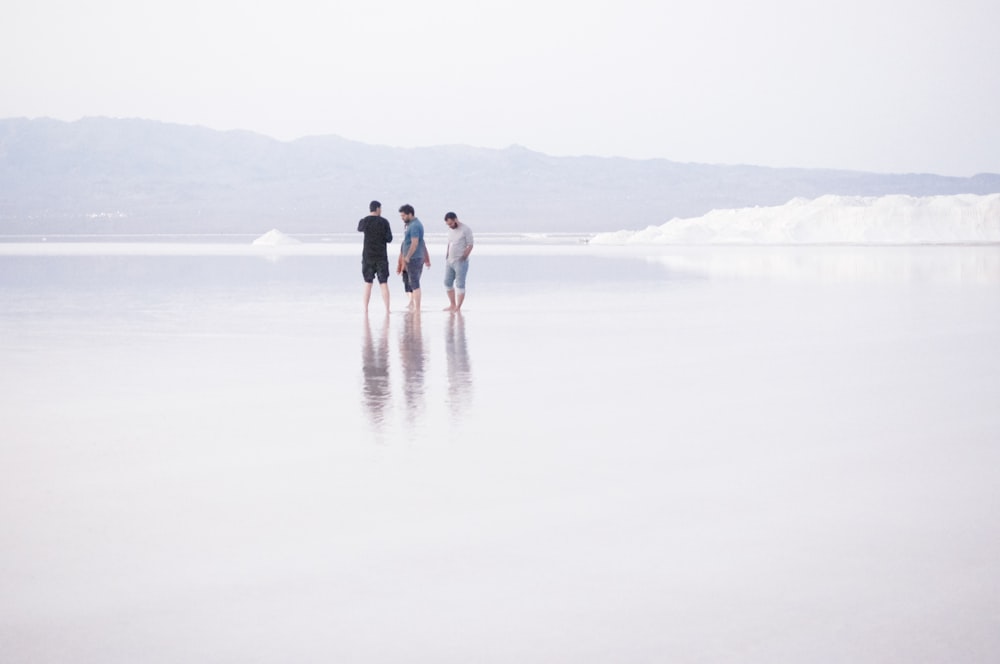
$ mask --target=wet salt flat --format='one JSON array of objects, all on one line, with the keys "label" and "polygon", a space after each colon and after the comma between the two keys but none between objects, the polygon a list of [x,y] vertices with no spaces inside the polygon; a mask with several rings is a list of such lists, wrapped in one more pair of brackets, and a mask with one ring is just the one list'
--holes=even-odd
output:
[{"label": "wet salt flat", "polygon": [[1000,247],[597,247],[570,243],[482,244],[473,256],[466,313],[442,313],[441,265],[425,274],[424,312],[408,316],[399,280],[392,280],[393,312],[361,316],[357,247],[280,255],[226,255],[218,250],[0,251],[0,658],[5,662],[608,662],[997,662],[1000,650]]}]

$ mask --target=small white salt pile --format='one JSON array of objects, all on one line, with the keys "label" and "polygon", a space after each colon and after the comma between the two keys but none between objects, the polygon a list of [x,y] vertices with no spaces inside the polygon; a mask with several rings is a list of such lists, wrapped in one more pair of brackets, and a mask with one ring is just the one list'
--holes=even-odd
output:
[{"label": "small white salt pile", "polygon": [[252,244],[260,246],[272,246],[296,244],[300,244],[300,241],[285,234],[276,229],[272,229],[263,235],[254,240]]}]

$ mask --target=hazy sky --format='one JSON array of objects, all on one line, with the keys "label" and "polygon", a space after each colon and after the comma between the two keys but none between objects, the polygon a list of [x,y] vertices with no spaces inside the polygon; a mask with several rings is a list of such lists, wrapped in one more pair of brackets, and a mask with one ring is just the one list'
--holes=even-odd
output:
[{"label": "hazy sky", "polygon": [[246,129],[282,139],[329,133],[369,143],[403,146],[449,144],[500,147],[517,144],[549,154],[654,157],[685,161],[968,175],[1000,171],[1000,4],[997,0],[687,0],[683,2],[622,0],[508,0],[486,3],[463,0],[284,0],[280,2],[189,0],[5,0],[0,30],[0,117],[45,116],[71,121],[84,116],[138,117],[225,129]]}]

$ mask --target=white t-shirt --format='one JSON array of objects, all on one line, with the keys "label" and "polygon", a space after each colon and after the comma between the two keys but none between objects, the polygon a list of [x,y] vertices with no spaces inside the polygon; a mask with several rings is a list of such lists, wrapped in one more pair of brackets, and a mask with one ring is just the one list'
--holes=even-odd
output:
[{"label": "white t-shirt", "polygon": [[448,236],[447,263],[452,264],[459,262],[462,258],[467,248],[473,245],[473,234],[470,228],[466,225],[460,222],[456,228],[449,230]]}]

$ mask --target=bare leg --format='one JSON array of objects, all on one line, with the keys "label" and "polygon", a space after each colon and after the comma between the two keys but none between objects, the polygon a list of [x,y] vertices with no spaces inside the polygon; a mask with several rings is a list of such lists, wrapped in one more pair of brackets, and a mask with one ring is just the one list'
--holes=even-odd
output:
[{"label": "bare leg", "polygon": [[363,289],[363,301],[364,313],[367,314],[372,288],[372,283],[365,282]]},{"label": "bare leg", "polygon": [[390,296],[389,289],[387,281],[386,283],[380,283],[380,288],[385,308],[386,313],[388,314],[390,310]]},{"label": "bare leg", "polygon": [[446,291],[449,301],[449,306],[445,307],[443,311],[456,311],[456,306],[455,293],[454,289],[450,289]]},{"label": "bare leg", "polygon": [[460,311],[465,299],[465,292],[460,290],[457,294],[457,300],[453,311],[460,312]]},{"label": "bare leg", "polygon": [[412,291],[412,295],[413,311],[419,312],[421,308],[421,289],[417,288]]}]

